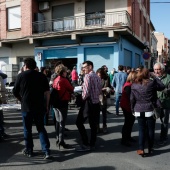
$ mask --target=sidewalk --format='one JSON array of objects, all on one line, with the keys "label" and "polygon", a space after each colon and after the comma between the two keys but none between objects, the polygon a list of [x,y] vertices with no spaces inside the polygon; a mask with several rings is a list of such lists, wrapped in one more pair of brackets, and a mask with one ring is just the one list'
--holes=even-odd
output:
[{"label": "sidewalk", "polygon": [[[52,120],[50,120],[50,125],[46,127],[50,139],[51,147],[52,160],[43,160],[43,153],[41,152],[41,148],[37,132],[35,127],[33,127],[34,148],[35,156],[31,158],[24,157],[21,152],[24,147],[23,130],[21,116],[20,112],[14,111],[4,112],[5,121],[6,133],[11,136],[2,143],[0,143],[0,170],[32,170],[37,169],[44,170],[56,170],[58,169],[65,170],[113,170],[117,169],[124,170],[145,170],[143,169],[151,170],[155,169],[168,170],[170,166],[169,158],[170,154],[169,143],[165,146],[160,148],[156,148],[156,150],[152,156],[150,157],[143,158],[137,155],[136,151],[138,147],[138,143],[134,143],[131,147],[125,147],[120,144],[121,136],[121,131],[124,119],[121,111],[119,117],[115,116],[115,107],[111,105],[108,109],[112,114],[108,115],[108,134],[99,133],[97,138],[96,149],[94,152],[78,153],[74,150],[81,142],[79,134],[75,123],[78,111],[77,109],[73,108],[69,111],[67,124],[66,126],[70,131],[66,132],[66,143],[70,144],[72,148],[68,150],[60,149],[56,147],[56,144],[54,127],[52,124]],[[138,133],[137,122],[135,122],[132,135],[138,141]],[[160,120],[156,125],[156,139],[158,139],[160,130]],[[86,124],[86,129],[87,127],[89,133],[89,126],[90,125]]]}]

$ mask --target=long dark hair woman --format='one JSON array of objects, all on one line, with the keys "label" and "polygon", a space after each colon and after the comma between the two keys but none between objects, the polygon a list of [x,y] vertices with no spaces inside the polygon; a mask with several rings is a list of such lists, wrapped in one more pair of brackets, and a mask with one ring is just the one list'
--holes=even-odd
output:
[{"label": "long dark hair woman", "polygon": [[[103,130],[102,128],[103,133],[106,133],[107,131],[107,123],[106,125],[107,119],[107,95],[110,93],[111,89],[109,88],[110,84],[109,85],[108,77],[104,69],[103,68],[99,68],[96,72],[97,75],[101,78],[102,82],[102,92],[100,96],[100,108],[102,113],[103,121]],[[100,129],[98,124],[98,126],[98,132]]]},{"label": "long dark hair woman", "polygon": [[162,82],[153,75],[150,74],[148,69],[144,68],[141,70],[139,70],[136,76],[135,83],[132,84],[131,89],[131,98],[130,96],[131,104],[131,108],[138,120],[139,134],[139,149],[137,150],[137,154],[140,155],[144,156],[145,152],[144,153],[145,143],[145,138],[147,138],[148,142],[148,153],[152,153],[153,149],[154,140],[155,126],[155,120],[153,116],[155,114],[153,113],[154,107],[161,107],[158,101],[157,96],[157,91],[162,91],[165,87]]}]

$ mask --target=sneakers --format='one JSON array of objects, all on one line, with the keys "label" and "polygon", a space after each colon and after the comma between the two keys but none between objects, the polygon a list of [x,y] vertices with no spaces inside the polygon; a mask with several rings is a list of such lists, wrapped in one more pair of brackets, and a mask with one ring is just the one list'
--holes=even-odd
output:
[{"label": "sneakers", "polygon": [[30,151],[25,148],[22,152],[23,154],[24,155],[28,157],[33,157],[33,151]]},{"label": "sneakers", "polygon": [[76,151],[79,152],[83,152],[90,151],[91,150],[90,146],[84,145],[79,146],[81,147],[76,148]]},{"label": "sneakers", "polygon": [[45,160],[50,159],[51,159],[51,157],[49,153],[45,153],[44,158]]},{"label": "sneakers", "polygon": [[[30,151],[25,148],[22,152],[23,154],[24,155],[28,157],[29,157],[29,158],[34,156],[33,153],[33,151]],[[46,152],[48,153],[45,153],[43,158],[46,160],[46,159],[50,159],[51,158],[50,153]]]}]

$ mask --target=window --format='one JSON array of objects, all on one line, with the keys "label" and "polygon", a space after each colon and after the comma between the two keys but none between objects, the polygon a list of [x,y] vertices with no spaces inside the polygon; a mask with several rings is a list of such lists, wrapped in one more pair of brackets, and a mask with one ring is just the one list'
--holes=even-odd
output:
[{"label": "window", "polygon": [[70,17],[74,16],[74,3],[70,3],[70,4],[59,5],[57,6],[53,6],[52,11],[52,19],[63,19],[65,17]]},{"label": "window", "polygon": [[130,51],[126,49],[124,49],[124,64],[125,66],[129,66],[132,67],[132,51]]},{"label": "window", "polygon": [[147,0],[147,11],[149,15],[150,13],[150,4],[149,0]]},{"label": "window", "polygon": [[85,7],[86,21],[86,25],[99,25],[104,24],[105,20],[105,0],[89,0],[91,1],[86,1],[85,3]]},{"label": "window", "polygon": [[150,27],[148,23],[147,26],[147,38],[149,42],[150,34]]},{"label": "window", "polygon": [[70,4],[61,5],[55,6],[53,6],[52,11],[52,18],[54,19],[53,26],[53,30],[56,31],[69,30],[73,30],[75,26],[74,21],[74,3],[70,3]]},{"label": "window", "polygon": [[143,17],[143,35],[146,36],[146,19],[147,18]]},{"label": "window", "polygon": [[146,8],[146,0],[143,0],[143,4]]},{"label": "window", "polygon": [[135,54],[135,66],[136,68],[140,66],[140,55],[136,53]]},{"label": "window", "polygon": [[140,9],[140,25],[142,25],[142,11]]},{"label": "window", "polygon": [[105,0],[89,0],[91,1],[86,1],[85,4],[85,12],[86,14],[98,12],[104,12],[105,10]]},{"label": "window", "polygon": [[16,29],[20,29],[21,27],[21,7],[19,6],[16,7],[8,8],[7,12],[9,13],[7,15],[8,19],[8,30]]},{"label": "window", "polygon": [[4,65],[9,64],[9,57],[5,56],[4,57],[0,57],[0,61],[1,67],[2,70],[2,66],[6,66]]}]

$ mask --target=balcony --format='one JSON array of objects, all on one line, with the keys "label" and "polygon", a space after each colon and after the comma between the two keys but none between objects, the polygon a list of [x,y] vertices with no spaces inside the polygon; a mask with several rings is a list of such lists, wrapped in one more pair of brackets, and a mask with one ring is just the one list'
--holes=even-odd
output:
[{"label": "balcony", "polygon": [[131,18],[128,12],[126,11],[118,11],[120,12],[106,13],[98,12],[82,16],[74,16],[66,17],[58,19],[50,20],[37,21],[32,23],[33,29],[33,34],[42,33],[47,33],[72,31],[76,31],[91,30],[104,28],[103,29],[115,28],[115,29],[119,28],[128,27],[130,30],[131,28]]}]

